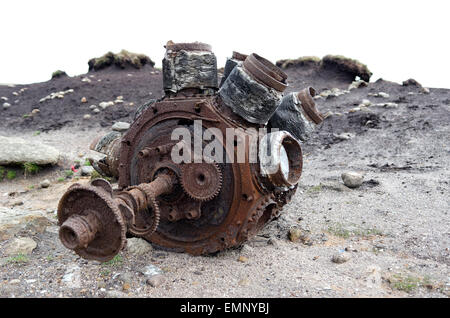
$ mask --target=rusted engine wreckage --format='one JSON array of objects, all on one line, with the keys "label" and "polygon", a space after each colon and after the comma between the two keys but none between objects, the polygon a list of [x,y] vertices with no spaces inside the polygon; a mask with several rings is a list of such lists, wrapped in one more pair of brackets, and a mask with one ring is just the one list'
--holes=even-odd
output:
[{"label": "rusted engine wreckage", "polygon": [[[110,183],[103,179],[93,180],[90,185],[73,184],[62,197],[58,205],[59,237],[64,245],[84,258],[105,261],[112,259],[126,245],[126,235],[141,237],[162,248],[196,255],[212,253],[241,244],[274,218],[278,217],[283,206],[287,204],[295,192],[302,170],[302,154],[300,142],[306,140],[323,118],[314,103],[314,89],[309,87],[297,93],[282,94],[287,87],[287,75],[272,63],[256,54],[246,55],[235,52],[227,61],[222,79],[219,86],[216,58],[209,45],[201,43],[178,43],[168,42],[163,63],[163,83],[165,96],[158,100],[152,100],[137,109],[134,122],[126,133],[112,132],[92,142],[91,149],[103,154],[100,160],[92,160],[95,169],[103,174],[118,178],[118,189],[113,189]],[[189,138],[173,140],[173,134],[178,127],[192,133]],[[214,140],[215,149],[206,155],[209,141],[204,139]],[[173,161],[173,154],[182,155],[182,162]],[[229,129],[238,133],[227,135]]]}]

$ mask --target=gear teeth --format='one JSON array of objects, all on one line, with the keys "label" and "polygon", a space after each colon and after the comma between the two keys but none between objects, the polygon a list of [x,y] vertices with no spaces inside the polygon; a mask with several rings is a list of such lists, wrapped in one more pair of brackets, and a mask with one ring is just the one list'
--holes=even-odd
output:
[{"label": "gear teeth", "polygon": [[209,201],[216,197],[220,193],[222,186],[223,179],[222,176],[222,172],[220,166],[216,163],[206,163],[209,165],[214,165],[216,172],[216,178],[217,178],[214,192],[203,195],[199,193],[193,192],[198,190],[196,189],[192,189],[189,185],[189,174],[187,169],[189,169],[189,164],[186,164],[181,167],[181,172],[180,183],[184,191],[191,199],[203,202]]}]

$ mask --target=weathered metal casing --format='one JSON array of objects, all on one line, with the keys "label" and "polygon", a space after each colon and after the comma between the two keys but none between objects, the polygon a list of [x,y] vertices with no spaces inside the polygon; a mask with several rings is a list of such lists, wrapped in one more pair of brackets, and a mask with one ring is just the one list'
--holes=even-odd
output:
[{"label": "weathered metal casing", "polygon": [[166,44],[166,53],[163,62],[163,87],[166,92],[176,93],[181,90],[191,88],[205,90],[214,90],[218,88],[217,67],[217,60],[209,45],[197,42],[193,43],[170,43]]},{"label": "weathered metal casing", "polygon": [[248,55],[242,54],[238,52],[233,51],[232,56],[231,58],[227,58],[227,60],[224,69],[223,76],[221,80],[220,87],[221,87],[230,74],[237,65],[241,65],[243,61],[247,58]]},{"label": "weathered metal casing", "polygon": [[318,112],[313,99],[315,92],[313,88],[309,87],[297,93],[290,93],[283,97],[277,110],[270,119],[269,123],[272,128],[278,128],[289,132],[296,138],[302,141],[307,141],[316,128],[323,120],[323,116]]},{"label": "weathered metal casing", "polygon": [[287,86],[285,83],[287,76],[279,69],[275,65],[255,54],[250,54],[241,65],[236,65],[231,72],[219,90],[219,94],[223,101],[232,111],[251,123],[266,124],[272,115],[276,110],[282,97],[282,93]]}]

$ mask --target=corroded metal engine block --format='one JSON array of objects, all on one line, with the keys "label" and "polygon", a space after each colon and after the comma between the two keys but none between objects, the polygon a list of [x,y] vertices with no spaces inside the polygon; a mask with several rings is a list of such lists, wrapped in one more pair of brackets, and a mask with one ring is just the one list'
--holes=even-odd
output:
[{"label": "corroded metal engine block", "polygon": [[[269,221],[278,217],[283,206],[288,203],[295,192],[302,170],[302,156],[300,140],[305,140],[322,119],[313,102],[314,89],[308,88],[299,93],[292,93],[283,98],[282,93],[287,86],[287,75],[267,60],[255,54],[247,55],[236,53],[228,61],[220,88],[218,84],[216,59],[209,45],[201,43],[170,43],[166,45],[166,53],[163,63],[163,85],[166,95],[159,100],[151,100],[137,110],[135,120],[125,135],[111,133],[94,141],[90,149],[104,154],[100,160],[92,162],[96,169],[104,174],[118,178],[118,188],[114,190],[107,180],[97,178],[88,185],[73,184],[61,199],[58,208],[61,242],[84,258],[108,261],[124,247],[127,235],[141,237],[162,248],[196,255],[212,253],[240,244],[256,233]],[[269,132],[268,125],[279,130]]]}]

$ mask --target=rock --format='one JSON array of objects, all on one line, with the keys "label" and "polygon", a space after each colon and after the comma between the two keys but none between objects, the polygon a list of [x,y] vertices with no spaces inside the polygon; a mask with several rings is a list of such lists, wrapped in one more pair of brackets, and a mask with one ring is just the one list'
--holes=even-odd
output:
[{"label": "rock", "polygon": [[110,290],[106,292],[106,297],[113,298],[128,298],[128,296],[127,294],[120,291],[112,290]]},{"label": "rock", "polygon": [[34,115],[40,112],[40,110],[38,109],[33,109],[31,113],[33,115]]},{"label": "rock", "polygon": [[357,80],[359,81],[354,81],[349,85],[348,90],[350,90],[361,87],[367,87],[368,85],[368,83],[367,82],[362,80]]},{"label": "rock", "polygon": [[6,102],[4,103],[3,104],[3,109],[7,109],[12,105]]},{"label": "rock", "polygon": [[15,200],[9,205],[12,207],[20,206],[24,204],[25,203],[21,200]]},{"label": "rock", "polygon": [[15,209],[0,207],[0,240],[6,240],[11,238],[22,231],[32,235],[39,233],[43,233],[45,231],[46,227],[52,224],[49,219],[45,218],[44,212],[36,211],[27,211]]},{"label": "rock", "polygon": [[90,105],[89,109],[93,110],[97,108],[97,106],[93,104],[94,105]]},{"label": "rock", "polygon": [[123,122],[117,122],[112,126],[112,130],[120,132],[127,131],[129,129],[130,125],[129,123]]},{"label": "rock", "polygon": [[414,79],[411,78],[407,80],[402,82],[402,85],[405,86],[411,86],[422,87],[422,85]]},{"label": "rock", "polygon": [[87,103],[87,98],[86,97],[82,97],[81,99],[81,103]]},{"label": "rock", "polygon": [[116,104],[125,103],[123,102],[125,101],[121,100],[118,99],[113,102]]},{"label": "rock", "polygon": [[16,285],[20,283],[21,281],[18,279],[13,279],[9,281],[9,284],[12,285]]},{"label": "rock", "polygon": [[393,108],[397,108],[398,106],[398,104],[397,103],[389,102],[387,103],[378,103],[373,105],[379,107]]},{"label": "rock", "polygon": [[361,104],[360,105],[360,106],[364,106],[368,107],[368,106],[372,105],[371,101],[367,99],[363,99]]},{"label": "rock", "polygon": [[132,274],[128,273],[122,273],[119,275],[119,279],[122,283],[126,283],[131,284],[134,278],[134,276]]},{"label": "rock", "polygon": [[81,169],[81,175],[84,176],[88,176],[92,175],[93,171],[94,173],[94,168],[91,166],[82,166]]},{"label": "rock", "polygon": [[146,282],[150,286],[155,288],[160,286],[164,283],[165,279],[166,278],[162,275],[158,274],[159,275],[154,275],[147,279]]},{"label": "rock", "polygon": [[95,113],[99,113],[101,111],[97,108],[96,108],[92,110],[94,114]]},{"label": "rock", "polygon": [[295,242],[299,240],[302,235],[302,231],[298,228],[296,227],[294,227],[290,229],[288,235],[290,241]]},{"label": "rock", "polygon": [[106,108],[114,105],[114,102],[110,101],[111,102],[100,102],[99,105],[100,108],[104,109]]},{"label": "rock", "polygon": [[397,103],[389,102],[387,103],[386,104],[385,102],[384,107],[391,108],[397,108],[398,106],[398,104]]},{"label": "rock", "polygon": [[150,243],[149,243],[143,239],[139,238],[131,238],[127,239],[127,246],[126,248],[128,252],[134,255],[138,256],[146,254],[151,252],[153,249]]},{"label": "rock", "polygon": [[47,179],[44,180],[40,182],[40,187],[43,188],[48,188],[51,184],[49,180]]},{"label": "rock", "polygon": [[32,239],[28,237],[19,237],[21,238],[16,238],[6,245],[5,250],[5,254],[8,256],[18,255],[20,254],[27,255],[31,254],[33,250],[37,247],[37,243]]},{"label": "rock", "polygon": [[123,96],[117,96],[116,100],[123,100]]},{"label": "rock", "polygon": [[333,136],[339,139],[343,140],[347,140],[353,138],[355,135],[351,133],[342,133],[340,134],[333,134]]},{"label": "rock", "polygon": [[141,273],[148,277],[151,277],[155,275],[162,275],[163,273],[163,271],[158,267],[154,265],[150,264],[144,267],[144,268],[140,270]]},{"label": "rock", "polygon": [[85,114],[83,117],[84,120],[89,120],[91,117],[91,115],[89,114]]},{"label": "rock", "polygon": [[62,279],[62,281],[67,287],[72,288],[81,288],[81,268],[76,264],[71,264],[73,265],[69,265]]},{"label": "rock", "polygon": [[338,253],[333,255],[331,260],[335,263],[340,264],[344,263],[350,260],[351,258],[351,254],[347,252],[341,252],[343,253]]},{"label": "rock", "polygon": [[4,137],[0,136],[0,165],[17,164],[22,164],[28,162],[32,162],[38,165],[55,164],[58,162],[60,155],[59,151],[53,147],[34,141],[26,140],[16,137]]},{"label": "rock", "polygon": [[350,188],[356,188],[360,186],[362,184],[364,177],[362,174],[355,172],[346,172],[341,175],[341,177],[345,185]]},{"label": "rock", "polygon": [[4,101],[8,101],[8,98],[6,97],[0,97],[0,99]]},{"label": "rock", "polygon": [[384,92],[379,92],[377,95],[377,97],[388,98],[390,97],[390,95]]},{"label": "rock", "polygon": [[238,261],[243,263],[248,262],[249,258],[248,260],[248,257],[242,256],[243,255],[239,256]]},{"label": "rock", "polygon": [[125,291],[127,291],[131,288],[131,284],[127,282],[122,285],[122,289]]},{"label": "rock", "polygon": [[423,87],[422,90],[421,90],[423,94],[430,94],[430,89],[425,87]]},{"label": "rock", "polygon": [[356,107],[351,109],[350,108],[349,113],[358,112],[356,111],[361,111],[361,107]]},{"label": "rock", "polygon": [[238,285],[243,286],[248,286],[250,284],[250,280],[248,278],[245,278],[241,279],[238,283]]}]

